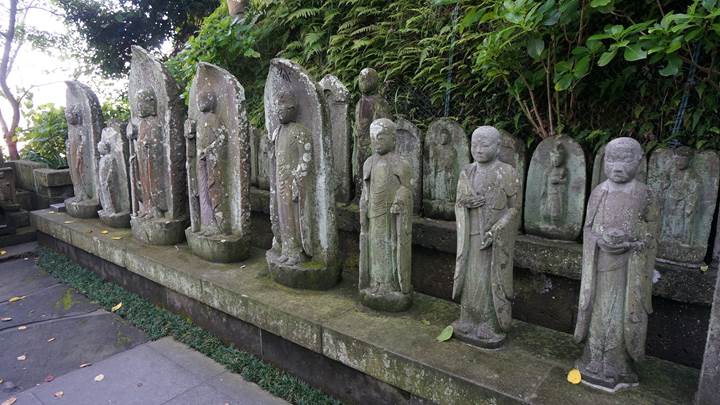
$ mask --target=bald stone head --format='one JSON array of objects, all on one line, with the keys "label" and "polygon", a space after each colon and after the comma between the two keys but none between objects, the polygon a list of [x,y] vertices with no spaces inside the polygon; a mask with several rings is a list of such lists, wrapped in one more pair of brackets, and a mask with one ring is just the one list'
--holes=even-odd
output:
[{"label": "bald stone head", "polygon": [[390,119],[382,118],[373,121],[370,127],[370,136],[372,145],[374,152],[380,155],[384,155],[395,150],[396,140],[397,124]]},{"label": "bald stone head", "polygon": [[379,77],[378,73],[375,69],[369,68],[365,68],[360,72],[359,79],[359,89],[363,95],[371,95],[377,93],[379,86]]},{"label": "bald stone head", "polygon": [[472,133],[471,148],[471,153],[474,160],[480,163],[488,163],[497,159],[501,141],[501,136],[498,130],[491,126],[480,126]]},{"label": "bald stone head", "polygon": [[277,94],[275,101],[278,117],[281,124],[286,124],[293,122],[297,119],[297,100],[293,92],[289,91],[282,91]]},{"label": "bald stone head", "polygon": [[623,137],[612,140],[606,147],[604,159],[604,168],[605,174],[609,181],[619,184],[627,183],[635,179],[643,157],[643,150],[639,142],[634,139],[627,137]]}]

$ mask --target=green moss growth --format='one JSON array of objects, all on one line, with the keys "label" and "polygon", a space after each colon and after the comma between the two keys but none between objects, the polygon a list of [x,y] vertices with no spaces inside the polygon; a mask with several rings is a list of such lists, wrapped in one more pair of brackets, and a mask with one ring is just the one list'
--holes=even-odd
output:
[{"label": "green moss growth", "polygon": [[307,262],[303,262],[301,265],[302,268],[309,270],[323,270],[325,267],[324,263],[316,261],[309,261]]},{"label": "green moss growth", "polygon": [[55,303],[55,308],[58,309],[62,307],[63,310],[66,311],[70,310],[75,303],[74,302],[72,294],[72,289],[67,289],[62,298]]}]

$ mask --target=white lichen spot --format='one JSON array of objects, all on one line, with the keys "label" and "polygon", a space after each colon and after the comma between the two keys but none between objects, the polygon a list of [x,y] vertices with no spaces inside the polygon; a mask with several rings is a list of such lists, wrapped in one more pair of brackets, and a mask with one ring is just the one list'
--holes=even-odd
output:
[{"label": "white lichen spot", "polygon": [[304,148],[306,151],[310,151],[312,147],[313,146],[309,143],[305,143]]},{"label": "white lichen spot", "polygon": [[311,155],[308,153],[304,153],[302,157],[303,161],[306,162],[310,162],[311,160]]},{"label": "white lichen spot", "polygon": [[656,283],[662,278],[662,276],[660,272],[654,269],[652,281],[654,285]]}]

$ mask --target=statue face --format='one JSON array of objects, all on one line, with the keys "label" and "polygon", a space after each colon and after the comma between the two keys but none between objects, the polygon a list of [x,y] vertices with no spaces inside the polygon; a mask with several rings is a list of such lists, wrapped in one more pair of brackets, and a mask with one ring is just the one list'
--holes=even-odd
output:
[{"label": "statue face", "polygon": [[550,160],[553,167],[560,167],[564,165],[566,160],[565,154],[564,154],[562,150],[558,149],[553,149],[550,153]]},{"label": "statue face", "polygon": [[438,144],[443,145],[447,145],[450,141],[450,132],[445,129],[444,129],[440,132],[438,140]]},{"label": "statue face", "polygon": [[66,119],[69,125],[73,125],[73,126],[82,124],[82,116],[80,106],[76,105],[72,105],[67,108],[65,112]]},{"label": "statue face", "polygon": [[157,115],[157,111],[156,98],[153,89],[144,89],[137,92],[138,108],[138,114],[141,118],[145,118]]},{"label": "statue face", "polygon": [[499,151],[500,143],[499,133],[493,128],[491,132],[487,127],[481,127],[473,133],[471,145],[471,151],[474,161],[481,163],[487,163],[496,159]]},{"label": "statue face", "polygon": [[692,157],[692,149],[685,147],[681,147],[676,149],[674,154],[677,168],[682,171],[687,169],[690,165],[690,161]]},{"label": "statue face", "polygon": [[198,108],[201,112],[205,113],[214,112],[216,105],[216,98],[214,94],[209,92],[203,92],[198,97]]},{"label": "statue face", "polygon": [[383,155],[395,150],[397,125],[389,119],[378,119],[373,122],[370,127],[370,133],[372,148],[376,154]]},{"label": "statue face", "polygon": [[106,155],[110,153],[110,145],[106,142],[102,141],[98,143],[98,152],[102,155]]},{"label": "statue face", "polygon": [[640,162],[642,158],[642,154],[638,152],[639,144],[637,144],[637,148],[631,147],[624,145],[613,145],[612,142],[607,146],[604,161],[604,169],[606,177],[612,182],[620,184],[626,183],[632,181],[635,177],[639,168]]},{"label": "statue face", "polygon": [[373,94],[377,91],[379,83],[379,79],[378,74],[375,70],[370,68],[367,68],[362,70],[359,76],[359,89],[363,95],[369,95]]},{"label": "statue face", "polygon": [[278,96],[277,105],[277,113],[281,124],[287,124],[296,120],[297,116],[297,106],[295,98],[289,93],[283,93]]}]

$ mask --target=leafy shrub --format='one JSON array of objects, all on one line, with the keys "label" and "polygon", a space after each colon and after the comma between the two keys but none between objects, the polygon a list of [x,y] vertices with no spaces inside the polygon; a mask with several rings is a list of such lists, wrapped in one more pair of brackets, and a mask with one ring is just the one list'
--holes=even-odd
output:
[{"label": "leafy shrub", "polygon": [[19,132],[19,142],[25,145],[20,153],[21,158],[45,163],[55,169],[67,167],[65,144],[68,130],[65,115],[65,108],[49,103],[30,108],[24,115],[28,122],[28,126]]}]

